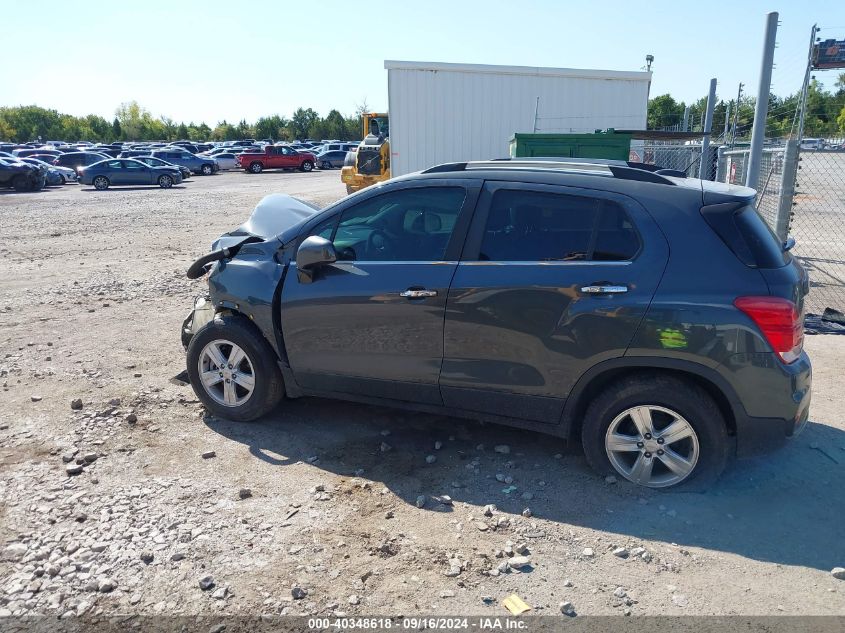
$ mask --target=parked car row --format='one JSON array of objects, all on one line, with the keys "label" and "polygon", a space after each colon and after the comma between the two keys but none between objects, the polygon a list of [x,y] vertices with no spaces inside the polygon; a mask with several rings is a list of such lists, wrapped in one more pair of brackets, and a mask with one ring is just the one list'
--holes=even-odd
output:
[{"label": "parked car row", "polygon": [[79,182],[103,189],[116,185],[157,184],[165,188],[181,183],[193,174],[212,175],[221,170],[242,169],[250,173],[259,173],[267,169],[299,170],[309,172],[316,168],[326,170],[342,167],[348,152],[358,149],[356,143],[337,141],[314,141],[309,139],[292,143],[279,142],[273,143],[272,139],[245,139],[220,143],[202,143],[189,141],[94,144],[87,142],[68,143],[53,141],[17,144],[0,142],[0,158],[4,159],[1,186],[10,186],[22,191]]}]

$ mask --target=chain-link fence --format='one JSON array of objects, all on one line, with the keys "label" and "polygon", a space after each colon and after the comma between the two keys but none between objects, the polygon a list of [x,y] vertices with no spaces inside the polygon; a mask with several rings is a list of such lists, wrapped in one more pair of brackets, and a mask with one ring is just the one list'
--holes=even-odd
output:
[{"label": "chain-link fence", "polygon": [[[662,168],[683,172],[689,177],[698,178],[702,154],[702,146],[700,142],[642,142],[632,141],[631,148],[630,160],[658,166]],[[708,147],[707,174],[708,179],[714,179],[716,175],[717,163],[717,147],[712,145]]]},{"label": "chain-link fence", "polygon": [[811,312],[822,313],[828,307],[845,313],[845,151],[819,151],[801,151],[795,192],[790,234],[796,241],[794,252],[801,260],[809,271],[811,283],[809,306]]},{"label": "chain-link fence", "polygon": [[[800,151],[796,140],[764,149],[760,176],[755,188],[758,193],[756,201],[757,209],[779,237],[784,240],[789,236],[796,240],[793,253],[809,271],[811,291],[807,299],[808,312],[820,314],[828,307],[845,313],[845,151]],[[721,151],[718,163],[717,180],[737,184],[745,184],[749,149]]]},{"label": "chain-link fence", "polygon": [[[791,194],[794,189],[794,182],[798,148],[795,141],[789,144],[767,147],[763,150],[759,180],[754,187],[757,191],[756,206],[758,211],[781,239],[785,241],[788,235],[789,217],[791,210]],[[720,157],[718,163],[717,180],[728,183],[744,185],[746,181],[748,163],[749,149],[720,151]]]}]

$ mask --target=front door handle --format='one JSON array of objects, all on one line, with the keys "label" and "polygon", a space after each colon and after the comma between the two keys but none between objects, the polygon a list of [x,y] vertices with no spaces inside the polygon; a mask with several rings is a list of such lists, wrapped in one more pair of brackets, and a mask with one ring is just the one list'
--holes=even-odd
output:
[{"label": "front door handle", "polygon": [[628,287],[623,285],[589,285],[581,288],[581,292],[587,294],[619,294],[628,292]]},{"label": "front door handle", "polygon": [[433,297],[437,296],[437,290],[419,289],[408,289],[400,293],[400,296],[409,299],[417,299],[424,298]]}]

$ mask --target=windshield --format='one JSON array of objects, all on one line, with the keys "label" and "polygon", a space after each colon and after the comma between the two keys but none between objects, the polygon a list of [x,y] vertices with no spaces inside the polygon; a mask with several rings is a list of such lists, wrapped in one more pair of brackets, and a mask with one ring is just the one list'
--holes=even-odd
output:
[{"label": "windshield", "polygon": [[389,121],[388,117],[371,117],[369,123],[369,134],[380,135],[385,137],[389,137]]}]

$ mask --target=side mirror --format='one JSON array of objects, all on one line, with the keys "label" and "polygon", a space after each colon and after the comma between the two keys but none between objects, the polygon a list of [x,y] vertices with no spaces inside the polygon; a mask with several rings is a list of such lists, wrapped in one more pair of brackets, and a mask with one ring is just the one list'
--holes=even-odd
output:
[{"label": "side mirror", "polygon": [[313,280],[313,273],[316,268],[322,265],[332,263],[336,261],[337,257],[335,249],[332,243],[327,239],[317,236],[310,236],[302,242],[297,251],[296,256],[296,265],[298,272],[299,280],[303,282],[309,282]]}]

